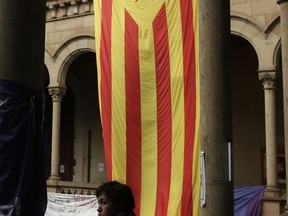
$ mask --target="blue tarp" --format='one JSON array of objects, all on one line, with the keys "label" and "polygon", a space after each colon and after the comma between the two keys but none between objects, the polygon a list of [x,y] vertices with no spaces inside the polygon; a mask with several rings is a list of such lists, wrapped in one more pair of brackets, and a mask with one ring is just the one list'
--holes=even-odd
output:
[{"label": "blue tarp", "polygon": [[246,186],[242,186],[240,187],[235,187],[234,190],[234,215],[237,216],[259,216],[261,211],[261,201],[265,188],[264,186],[252,186],[248,187]]},{"label": "blue tarp", "polygon": [[12,216],[16,215],[27,216],[39,216],[44,215],[47,203],[46,175],[45,166],[45,148],[43,140],[43,131],[44,113],[43,109],[44,99],[42,92],[35,93],[16,83],[10,81],[0,80],[0,215],[7,215]]}]

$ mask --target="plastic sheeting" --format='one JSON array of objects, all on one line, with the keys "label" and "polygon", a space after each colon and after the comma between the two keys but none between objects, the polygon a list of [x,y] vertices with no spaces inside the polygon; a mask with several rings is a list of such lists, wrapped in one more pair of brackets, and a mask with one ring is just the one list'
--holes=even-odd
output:
[{"label": "plastic sheeting", "polygon": [[43,96],[41,92],[37,93],[33,92],[26,88],[16,83],[10,81],[0,80],[0,215],[5,215],[10,216],[14,215],[29,216],[39,216],[44,215],[47,201],[45,165],[45,147],[43,141],[43,124],[44,120],[43,113]]},{"label": "plastic sheeting", "polygon": [[[52,193],[48,193],[48,201],[47,210],[45,216],[98,216],[97,207],[97,199],[95,195],[80,195],[66,194]],[[254,186],[246,187],[236,187],[234,190],[234,216],[260,216],[261,206],[261,200],[264,192],[265,186]]]},{"label": "plastic sheeting", "polygon": [[234,192],[234,215],[237,216],[259,216],[261,211],[261,201],[264,191],[265,187],[263,186],[249,186],[251,187],[245,186],[241,186],[243,187],[235,187]]},{"label": "plastic sheeting", "polygon": [[48,202],[47,209],[45,215],[46,216],[96,216],[98,215],[97,208],[97,199],[95,195],[80,195],[66,194],[52,193],[48,193]]}]

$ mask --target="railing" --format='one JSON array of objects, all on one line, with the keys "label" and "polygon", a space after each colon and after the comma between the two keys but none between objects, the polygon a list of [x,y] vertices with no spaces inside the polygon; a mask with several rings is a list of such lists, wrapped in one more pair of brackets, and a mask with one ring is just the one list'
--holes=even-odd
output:
[{"label": "railing", "polygon": [[95,190],[98,185],[97,184],[87,183],[82,183],[63,181],[49,181],[48,179],[47,184],[47,190],[48,192],[52,192],[68,194],[74,194],[91,195],[95,195]]}]

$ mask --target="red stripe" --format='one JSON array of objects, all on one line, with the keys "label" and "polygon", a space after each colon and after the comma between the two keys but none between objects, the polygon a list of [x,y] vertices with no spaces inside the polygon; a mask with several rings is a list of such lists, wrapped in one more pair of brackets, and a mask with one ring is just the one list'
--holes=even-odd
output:
[{"label": "red stripe", "polygon": [[180,0],[181,8],[183,44],[184,83],[185,111],[185,128],[184,165],[183,188],[182,197],[181,216],[187,216],[192,215],[193,209],[192,186],[193,161],[195,129],[196,105],[196,73],[194,34],[193,25],[193,21],[192,0]]},{"label": "red stripe", "polygon": [[106,164],[109,181],[112,179],[112,165],[111,142],[111,124],[112,126],[111,119],[111,28],[112,6],[112,0],[102,0],[102,17],[101,30],[100,53],[101,80],[101,89],[102,124],[104,141],[104,148],[106,159]]},{"label": "red stripe", "polygon": [[171,94],[170,75],[170,63],[169,52],[168,31],[165,6],[164,4],[153,22],[154,41],[155,51],[156,73],[157,104],[157,126],[158,148],[158,161],[157,186],[156,209],[155,215],[159,215],[163,216],[167,215],[170,188],[171,168],[172,128]]},{"label": "red stripe", "polygon": [[127,183],[132,188],[137,206],[135,211],[136,215],[140,215],[141,189],[141,109],[140,86],[140,71],[139,67],[138,26],[126,10],[125,17],[125,67],[126,75],[125,73],[126,99],[126,118],[127,158]]}]

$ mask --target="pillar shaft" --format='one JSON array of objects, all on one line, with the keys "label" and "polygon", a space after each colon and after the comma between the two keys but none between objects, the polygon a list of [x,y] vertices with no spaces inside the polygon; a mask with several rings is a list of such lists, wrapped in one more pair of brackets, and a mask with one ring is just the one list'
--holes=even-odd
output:
[{"label": "pillar shaft", "polygon": [[[280,19],[281,37],[282,59],[282,69],[283,91],[283,106],[284,126],[284,142],[285,146],[286,168],[286,177],[287,179],[288,167],[288,0],[279,0],[277,1],[280,6]],[[288,181],[286,181],[286,188],[288,188]],[[288,189],[287,192],[287,198],[286,198],[288,201]],[[288,209],[286,205],[286,212],[288,212]]]},{"label": "pillar shaft", "polygon": [[61,115],[61,102],[62,98],[65,94],[65,88],[57,87],[50,87],[52,88],[48,88],[49,92],[49,94],[52,96],[53,106],[52,129],[52,139],[51,160],[51,173],[49,179],[52,180],[60,180],[59,166],[60,164],[60,135]]},{"label": "pillar shaft", "polygon": [[45,1],[33,0],[29,1],[8,0],[10,1],[1,1],[0,6],[0,51],[1,55],[0,62],[0,79],[14,81],[33,90],[38,90],[44,87],[44,56],[45,34]]},{"label": "pillar shaft", "polygon": [[205,153],[206,169],[206,205],[202,210],[202,216],[225,215],[233,215],[233,183],[228,181],[228,147],[227,143],[231,138],[231,132],[232,128],[231,121],[231,117],[229,87],[229,73],[230,27],[230,8],[229,1],[223,0],[199,0],[200,54],[200,109],[201,117],[200,121],[201,127],[201,141],[202,149]]},{"label": "pillar shaft", "polygon": [[275,92],[265,90],[265,119],[266,123],[265,127],[266,135],[266,154],[267,176],[267,186],[269,187],[273,187],[277,186],[277,155],[276,140],[276,136],[275,107],[273,107],[275,104]]}]

